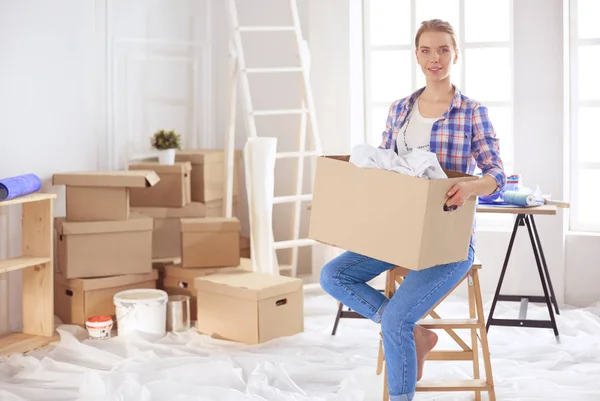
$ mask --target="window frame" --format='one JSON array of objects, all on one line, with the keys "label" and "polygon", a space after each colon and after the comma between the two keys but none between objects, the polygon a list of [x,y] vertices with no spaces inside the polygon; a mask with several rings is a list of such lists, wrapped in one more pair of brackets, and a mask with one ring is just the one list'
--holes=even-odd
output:
[{"label": "window frame", "polygon": [[595,170],[600,171],[600,162],[583,162],[579,160],[579,114],[581,109],[585,107],[600,107],[600,100],[580,100],[579,95],[579,50],[581,46],[600,45],[600,36],[596,38],[579,38],[578,0],[569,0],[567,9],[569,14],[568,23],[569,27],[566,31],[568,48],[564,55],[569,59],[567,70],[568,94],[568,140],[565,141],[568,148],[568,195],[570,199],[569,231],[592,233],[600,233],[600,224],[589,223],[580,217],[580,199],[579,195],[580,175],[581,170]]}]

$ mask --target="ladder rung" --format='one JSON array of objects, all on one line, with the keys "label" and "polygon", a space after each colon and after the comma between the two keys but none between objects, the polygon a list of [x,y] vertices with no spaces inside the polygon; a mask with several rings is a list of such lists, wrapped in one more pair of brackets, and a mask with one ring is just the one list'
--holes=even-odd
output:
[{"label": "ladder rung", "polygon": [[257,116],[264,116],[283,115],[296,114],[300,114],[308,112],[308,109],[280,109],[278,110],[261,110],[252,112],[251,114]]},{"label": "ladder rung", "polygon": [[311,239],[297,239],[299,240],[295,240],[279,241],[274,243],[274,249],[286,249],[296,247],[308,246],[317,244],[317,242]]},{"label": "ladder rung", "polygon": [[315,151],[309,151],[305,152],[282,152],[276,153],[276,159],[292,158],[299,157],[304,157],[319,156],[319,153]]},{"label": "ladder rung", "polygon": [[426,360],[447,361],[469,361],[473,360],[474,355],[473,351],[455,350],[443,350],[438,351],[434,350],[427,354]]},{"label": "ladder rung", "polygon": [[292,31],[296,30],[296,26],[240,26],[238,31],[245,32],[269,32]]},{"label": "ladder rung", "polygon": [[438,391],[442,392],[455,391],[487,390],[489,387],[486,381],[482,379],[477,379],[475,380],[455,380],[437,381],[433,380],[429,381],[425,380],[417,382],[417,391],[423,392],[426,391]]},{"label": "ladder rung", "polygon": [[427,319],[425,320],[420,320],[417,324],[424,327],[431,329],[440,329],[453,328],[457,329],[464,328],[478,328],[484,324],[475,319]]},{"label": "ladder rung", "polygon": [[274,197],[273,202],[275,204],[291,203],[297,200],[302,201],[308,201],[312,200],[312,194],[304,194],[302,195],[278,196]]},{"label": "ladder rung", "polygon": [[301,72],[303,68],[299,67],[274,67],[272,68],[247,68],[246,71],[248,73],[280,73],[297,72]]}]

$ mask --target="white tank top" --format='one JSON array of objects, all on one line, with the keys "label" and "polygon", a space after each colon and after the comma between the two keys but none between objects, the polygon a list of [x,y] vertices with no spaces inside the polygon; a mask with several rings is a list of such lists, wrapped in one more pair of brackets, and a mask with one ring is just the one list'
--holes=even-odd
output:
[{"label": "white tank top", "polygon": [[437,117],[429,118],[423,117],[418,108],[418,98],[415,102],[410,115],[402,128],[397,141],[398,154],[403,154],[418,148],[419,149],[429,151],[430,145],[430,139],[433,123],[439,119]]}]

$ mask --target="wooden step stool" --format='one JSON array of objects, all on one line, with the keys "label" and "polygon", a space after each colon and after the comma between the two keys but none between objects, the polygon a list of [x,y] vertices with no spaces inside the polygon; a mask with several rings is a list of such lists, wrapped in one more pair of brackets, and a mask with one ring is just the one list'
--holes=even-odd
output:
[{"label": "wooden step stool", "polygon": [[[416,388],[416,392],[425,392],[474,391],[476,400],[481,401],[481,391],[487,391],[490,401],[496,400],[484,314],[478,272],[481,268],[481,264],[476,261],[466,276],[443,298],[426,314],[433,318],[420,320],[417,324],[429,329],[444,329],[459,346],[462,350],[434,350],[429,353],[427,360],[447,361],[473,361],[473,380],[435,381],[419,381]],[[466,279],[468,283],[469,319],[442,319],[435,311],[436,307]],[[409,271],[403,268],[397,267],[387,272],[385,289],[384,293],[388,298],[392,297],[396,289],[396,283],[401,284]],[[384,384],[383,401],[389,401],[389,394],[382,340],[380,340],[377,370],[378,376],[383,372]],[[471,329],[471,347],[467,344],[456,334],[455,329]],[[480,378],[478,339],[481,343],[485,374],[485,380]]]}]

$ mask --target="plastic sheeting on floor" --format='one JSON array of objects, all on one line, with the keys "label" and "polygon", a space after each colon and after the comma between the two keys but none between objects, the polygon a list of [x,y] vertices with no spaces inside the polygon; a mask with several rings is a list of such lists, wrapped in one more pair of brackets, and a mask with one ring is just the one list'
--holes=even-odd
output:
[{"label": "plastic sheeting on floor", "polygon": [[[5,401],[164,401],[197,401],[212,400],[233,401],[256,400],[307,401],[380,401],[382,396],[382,377],[375,374],[379,327],[369,321],[360,319],[342,319],[336,336],[330,335],[337,304],[328,296],[316,290],[306,293],[306,332],[293,337],[279,339],[255,347],[212,339],[192,331],[182,334],[170,334],[159,342],[152,343],[139,338],[114,338],[109,341],[88,341],[84,330],[73,326],[61,326],[61,343],[49,349],[34,352],[29,356],[14,356],[0,360],[0,400]],[[599,308],[584,310],[562,310],[558,319],[562,342],[557,343],[551,330],[516,328],[492,327],[489,334],[497,396],[498,400],[539,400],[600,401],[600,327]],[[468,362],[426,362],[423,379],[470,378],[471,366]],[[467,310],[466,301],[452,296],[437,311],[444,317],[463,317]],[[473,400],[473,393],[418,393],[416,400]],[[498,316],[516,317],[518,313],[518,304],[503,303],[497,307]],[[528,318],[546,318],[547,310],[532,304]],[[450,338],[441,332],[438,347],[455,346]],[[458,332],[468,341],[468,331]]]}]

